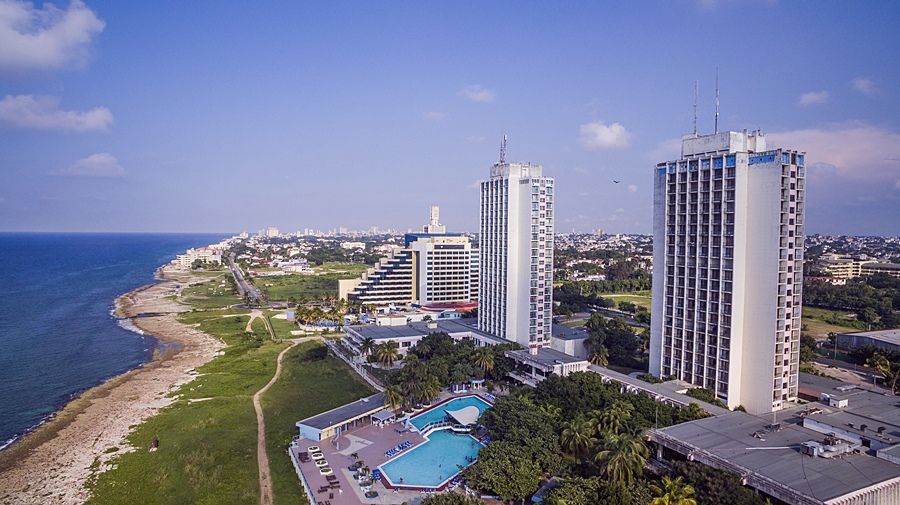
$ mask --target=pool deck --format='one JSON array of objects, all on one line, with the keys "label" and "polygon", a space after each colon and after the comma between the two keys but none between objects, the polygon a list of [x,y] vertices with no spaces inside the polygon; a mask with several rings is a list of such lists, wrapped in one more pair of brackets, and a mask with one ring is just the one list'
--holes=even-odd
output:
[{"label": "pool deck", "polygon": [[[372,490],[378,492],[378,497],[370,499],[366,497],[349,469],[357,460],[350,455],[355,453],[370,469],[375,469],[387,461],[399,457],[428,440],[415,431],[396,432],[407,429],[404,422],[394,422],[383,426],[368,424],[351,431],[342,433],[336,448],[331,440],[315,441],[300,439],[289,449],[299,463],[298,453],[307,451],[309,446],[318,446],[338,479],[340,490],[335,489],[318,493],[319,488],[329,485],[325,476],[321,475],[313,461],[299,462],[300,470],[308,484],[316,505],[400,504],[404,502],[414,504],[428,495],[420,491],[393,489],[386,488],[380,480],[373,483]],[[384,453],[406,441],[413,442],[409,448],[388,459]],[[439,404],[451,399],[472,394],[444,395]]]}]

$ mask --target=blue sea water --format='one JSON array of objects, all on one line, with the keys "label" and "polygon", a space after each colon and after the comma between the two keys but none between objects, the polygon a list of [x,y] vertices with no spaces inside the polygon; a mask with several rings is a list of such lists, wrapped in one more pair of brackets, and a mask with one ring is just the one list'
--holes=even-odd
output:
[{"label": "blue sea water", "polygon": [[111,315],[115,298],[128,291],[151,282],[156,269],[186,249],[220,241],[225,235],[197,234],[73,234],[51,233],[0,233],[0,448],[37,425],[82,391],[148,361],[156,344],[155,339],[128,330],[118,325],[115,317]]}]

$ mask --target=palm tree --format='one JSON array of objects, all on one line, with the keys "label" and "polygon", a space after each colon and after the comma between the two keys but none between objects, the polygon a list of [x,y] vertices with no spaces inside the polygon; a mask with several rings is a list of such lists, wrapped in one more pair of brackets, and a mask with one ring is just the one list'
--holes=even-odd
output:
[{"label": "palm tree", "polygon": [[621,401],[617,401],[607,408],[601,411],[593,411],[593,420],[596,426],[597,431],[601,433],[614,434],[618,434],[624,431],[627,427],[627,423],[631,419],[634,409],[633,404]]},{"label": "palm tree", "polygon": [[683,482],[683,478],[679,476],[674,479],[666,475],[662,479],[662,484],[654,483],[650,484],[650,490],[654,497],[650,500],[650,505],[696,505],[697,501],[693,496],[695,492],[694,488],[690,485]]},{"label": "palm tree", "polygon": [[394,411],[396,411],[402,406],[404,398],[403,397],[402,391],[399,387],[395,385],[391,385],[385,389],[385,406],[389,408]]},{"label": "palm tree", "polygon": [[627,434],[606,434],[603,439],[599,450],[593,459],[599,466],[603,475],[618,482],[629,485],[641,474],[649,454],[647,447],[639,437]]},{"label": "palm tree", "polygon": [[599,345],[593,353],[590,358],[590,362],[595,365],[604,366],[608,364],[609,353],[607,348],[603,345]]},{"label": "palm tree", "polygon": [[441,390],[440,384],[436,376],[431,375],[430,374],[423,384],[422,391],[422,399],[429,402],[435,398],[440,394]]},{"label": "palm tree", "polygon": [[585,454],[596,442],[595,433],[596,433],[594,424],[589,420],[580,417],[564,424],[560,442],[563,449],[568,453],[579,458]]},{"label": "palm tree", "polygon": [[477,349],[474,354],[474,364],[480,368],[486,373],[494,368],[494,357],[493,350],[489,347],[485,346]]},{"label": "palm tree", "polygon": [[361,352],[366,356],[370,355],[374,351],[376,347],[375,339],[371,337],[364,337],[361,342],[360,347]]},{"label": "palm tree", "polygon": [[420,361],[418,356],[414,353],[408,352],[403,358],[402,360],[405,366],[414,367],[418,365]]},{"label": "palm tree", "polygon": [[391,368],[400,356],[399,346],[397,342],[393,341],[389,341],[378,346],[375,353],[379,363]]}]

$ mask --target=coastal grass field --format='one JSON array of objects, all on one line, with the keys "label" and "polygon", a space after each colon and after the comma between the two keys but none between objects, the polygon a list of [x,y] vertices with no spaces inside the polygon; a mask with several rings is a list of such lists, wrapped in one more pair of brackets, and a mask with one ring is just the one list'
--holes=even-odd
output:
[{"label": "coastal grass field", "polygon": [[313,268],[314,274],[293,274],[276,277],[262,277],[254,279],[255,286],[260,289],[267,289],[270,300],[286,301],[292,298],[302,301],[307,300],[319,300],[325,297],[336,297],[338,293],[338,280],[359,277],[368,267],[367,265],[351,263],[326,263]]},{"label": "coastal grass field", "polygon": [[[129,450],[125,447],[110,447],[104,452],[115,455],[106,469],[96,465],[88,486],[91,492],[90,505],[135,503],[148,504],[255,504],[260,502],[256,445],[257,425],[251,397],[275,375],[277,355],[289,345],[291,322],[270,318],[276,311],[266,311],[251,322],[251,332],[245,331],[252,311],[227,307],[229,300],[216,293],[207,293],[204,283],[192,287],[195,291],[181,299],[192,303],[194,310],[180,314],[178,320],[222,339],[227,345],[220,355],[197,370],[197,378],[173,392],[173,403],[132,430],[128,437]],[[276,504],[303,503],[303,492],[284,449],[296,431],[295,422],[375,392],[340,360],[328,354],[327,349],[321,342],[306,342],[290,350],[283,358],[281,376],[263,397],[269,460]],[[160,443],[157,451],[148,450],[155,439]],[[271,339],[267,320],[275,332],[276,340]],[[209,282],[217,284],[222,280],[215,278]]]},{"label": "coastal grass field", "polygon": [[[256,422],[251,396],[274,375],[276,357],[288,344],[271,342],[267,332],[248,334],[245,329],[250,316],[225,314],[220,310],[185,313],[181,319],[187,324],[199,324],[200,329],[224,340],[227,344],[221,355],[198,369],[198,378],[175,391],[175,402],[134,429],[128,438],[128,443],[137,450],[123,453],[112,461],[113,469],[98,474],[88,483],[92,494],[89,504],[156,503],[257,503],[259,494],[256,454]],[[155,438],[159,441],[159,449],[150,453],[148,449]]]},{"label": "coastal grass field", "polygon": [[297,432],[295,425],[297,421],[356,400],[376,392],[353,372],[339,359],[327,353],[327,349],[321,342],[305,342],[288,351],[282,359],[282,372],[278,380],[264,395],[262,401],[266,422],[266,437],[275,505],[303,503],[305,497],[286,451],[291,439]]},{"label": "coastal grass field", "polygon": [[210,280],[183,288],[180,301],[199,309],[211,309],[223,307],[241,303],[239,297],[231,292],[230,287],[225,278],[231,273],[223,272],[212,276]]}]

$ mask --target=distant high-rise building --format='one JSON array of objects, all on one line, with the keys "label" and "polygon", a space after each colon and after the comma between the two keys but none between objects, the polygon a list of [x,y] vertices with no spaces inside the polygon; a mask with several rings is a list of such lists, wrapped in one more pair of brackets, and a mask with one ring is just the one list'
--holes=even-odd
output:
[{"label": "distant high-rise building", "polygon": [[382,306],[393,305],[453,303],[468,303],[477,299],[478,259],[478,249],[474,247],[467,236],[457,233],[446,233],[444,225],[439,224],[437,207],[432,207],[429,224],[424,226],[422,233],[407,233],[404,238],[404,245],[393,250],[389,256],[380,260],[379,264],[368,270],[360,279],[339,280],[339,296],[344,299]]},{"label": "distant high-rise building", "polygon": [[654,255],[650,363],[651,374],[679,379],[710,389],[731,408],[741,405],[752,413],[770,412],[797,398],[801,320],[804,231],[805,153],[783,148],[768,149],[763,133],[727,132],[713,135],[690,135],[683,137],[681,159],[657,164],[655,171],[654,210]]},{"label": "distant high-rise building", "polygon": [[505,162],[505,141],[500,160],[491,167],[490,178],[481,182],[480,216],[480,278],[478,324],[480,329],[531,348],[549,346],[551,334],[554,231],[553,222],[554,178],[543,176],[541,165]]},{"label": "distant high-rise building", "polygon": [[429,223],[423,226],[423,232],[428,233],[434,233],[439,234],[446,233],[446,226],[440,223],[440,214],[438,206],[432,206],[430,209],[430,218]]}]

